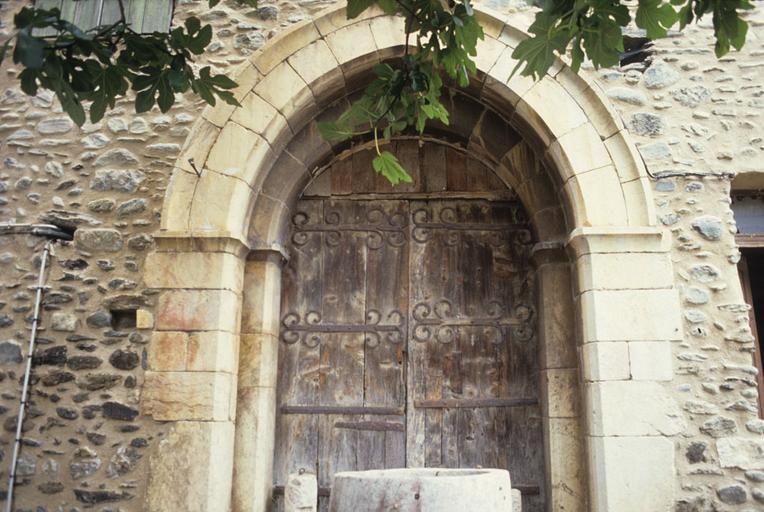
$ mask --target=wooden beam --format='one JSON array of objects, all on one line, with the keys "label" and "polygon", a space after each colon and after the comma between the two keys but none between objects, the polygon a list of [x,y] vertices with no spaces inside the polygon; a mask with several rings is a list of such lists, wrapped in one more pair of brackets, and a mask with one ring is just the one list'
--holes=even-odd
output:
[{"label": "wooden beam", "polygon": [[401,407],[374,407],[352,406],[309,406],[287,405],[282,405],[279,410],[281,414],[318,414],[341,415],[391,415],[404,416],[406,411]]},{"label": "wooden beam", "polygon": [[414,407],[428,409],[475,408],[502,407],[517,407],[538,405],[538,399],[534,398],[485,398],[483,399],[451,399],[429,400],[414,400]]},{"label": "wooden beam", "polygon": [[338,428],[363,431],[398,431],[402,432],[405,431],[405,427],[404,423],[398,422],[372,421],[346,422],[342,421],[334,422],[334,428]]}]

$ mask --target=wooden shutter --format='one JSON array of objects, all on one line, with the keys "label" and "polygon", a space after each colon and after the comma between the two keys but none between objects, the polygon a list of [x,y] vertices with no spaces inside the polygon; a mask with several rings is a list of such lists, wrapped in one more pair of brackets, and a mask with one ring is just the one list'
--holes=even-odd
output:
[{"label": "wooden shutter", "polygon": [[[83,30],[88,30],[100,25],[107,25],[116,22],[120,17],[119,0],[37,0],[35,3],[36,7],[50,9],[55,7],[61,10],[63,18],[72,22]],[[123,4],[127,21],[135,31],[140,33],[169,32],[173,10],[173,0],[123,0]],[[42,31],[41,35],[51,35]]]}]

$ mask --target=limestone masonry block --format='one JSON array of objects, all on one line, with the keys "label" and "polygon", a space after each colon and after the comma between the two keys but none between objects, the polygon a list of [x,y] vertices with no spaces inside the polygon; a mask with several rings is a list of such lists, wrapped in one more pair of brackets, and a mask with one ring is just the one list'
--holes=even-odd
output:
[{"label": "limestone masonry block", "polygon": [[544,424],[544,432],[545,454],[549,471],[546,475],[548,489],[552,490],[550,498],[550,505],[552,510],[561,510],[573,512],[586,512],[587,491],[586,484],[587,477],[585,467],[579,463],[584,457],[584,448],[579,418],[552,418]]},{"label": "limestone masonry block", "polygon": [[541,373],[541,393],[545,397],[543,414],[547,417],[554,418],[577,418],[579,415],[579,398],[578,371],[575,367],[571,369],[555,369],[543,370]]},{"label": "limestone masonry block", "polygon": [[535,132],[546,146],[550,145],[552,141],[571,131],[575,128],[587,122],[587,117],[579,106],[558,82],[548,77],[544,77],[525,92],[517,106],[516,115],[522,118]]},{"label": "limestone masonry block", "polygon": [[239,387],[275,387],[277,382],[278,368],[278,337],[267,334],[241,334],[241,357],[239,369]]},{"label": "limestone masonry block", "polygon": [[582,347],[583,363],[583,372],[585,381],[589,382],[596,381],[604,381],[627,380],[630,378],[629,350],[626,342],[595,342],[586,344]]},{"label": "limestone masonry block", "polygon": [[220,330],[234,333],[238,332],[239,320],[239,297],[233,292],[226,290],[175,290],[167,291],[160,295],[157,307],[156,328],[160,330],[193,331],[216,331]]},{"label": "limestone masonry block", "polygon": [[654,289],[671,288],[674,282],[674,276],[671,262],[667,253],[595,253],[581,256],[578,260],[577,289],[579,293],[592,290]]},{"label": "limestone masonry block", "polygon": [[612,161],[610,155],[595,129],[591,123],[586,123],[575,128],[570,132],[560,137],[551,144],[547,152],[547,157],[552,160],[562,174],[563,180],[584,172],[610,165]]},{"label": "limestone masonry block", "polygon": [[148,368],[153,371],[163,372],[166,371],[181,371],[186,370],[187,357],[188,333],[175,331],[159,331],[153,333],[148,348]]},{"label": "limestone masonry block", "polygon": [[671,439],[653,437],[605,437],[601,438],[590,438],[590,480],[593,485],[592,501],[590,505],[593,512],[644,512],[648,511],[665,512],[673,510],[675,469],[674,458],[674,445]]},{"label": "limestone masonry block", "polygon": [[622,226],[628,223],[627,213],[624,206],[622,187],[612,167],[608,166],[596,169],[573,176],[565,183],[563,190],[567,192],[572,201],[573,212],[576,226]]},{"label": "limestone masonry block", "polygon": [[190,371],[207,372],[225,372],[231,374],[236,374],[239,357],[240,342],[238,336],[232,333],[223,331],[202,331],[190,333],[188,337],[186,369]]},{"label": "limestone masonry block", "polygon": [[144,278],[145,283],[148,287],[160,289],[227,289],[239,294],[243,282],[244,262],[234,254],[219,252],[195,252],[191,253],[173,252],[153,252],[146,259]]},{"label": "limestone masonry block", "polygon": [[596,436],[671,436],[683,432],[685,425],[679,406],[663,384],[655,382],[629,380],[631,381],[604,381],[585,384],[586,417],[589,422],[589,435]]},{"label": "limestone masonry block", "polygon": [[316,26],[312,23],[309,23],[296,26],[292,29],[283,31],[271,41],[269,52],[262,52],[254,55],[254,65],[262,74],[267,74],[293,54],[321,37]]},{"label": "limestone masonry block", "polygon": [[[156,511],[171,511],[204,512],[229,510],[231,478],[233,467],[234,426],[232,422],[184,421],[173,424],[150,459],[149,472],[152,484],[149,488],[146,498],[145,510]],[[207,485],[194,485],[203,482]]]},{"label": "limestone masonry block", "polygon": [[673,361],[672,348],[670,342],[664,341],[655,341],[651,342],[628,342],[631,373],[632,380],[671,381],[673,377]]},{"label": "limestone masonry block", "polygon": [[231,409],[231,394],[235,392],[235,377],[229,374],[218,372],[159,372],[147,371],[141,399],[141,411],[159,421],[226,421],[234,418]]},{"label": "limestone masonry block", "polygon": [[601,290],[587,291],[581,294],[580,301],[583,317],[583,339],[585,343],[599,341],[625,341],[629,340],[652,341],[679,340],[683,334],[677,291],[673,289],[659,289],[657,290],[627,290],[607,291]]}]

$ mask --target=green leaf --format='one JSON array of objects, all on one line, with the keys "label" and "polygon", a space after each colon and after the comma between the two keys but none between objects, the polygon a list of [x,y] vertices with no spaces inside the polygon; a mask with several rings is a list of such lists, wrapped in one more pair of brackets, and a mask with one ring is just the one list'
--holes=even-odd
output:
[{"label": "green leaf", "polygon": [[141,92],[137,94],[135,104],[135,109],[136,113],[142,113],[150,111],[154,104],[154,93],[153,89],[149,89]]},{"label": "green leaf", "polygon": [[670,3],[666,3],[661,0],[640,0],[636,14],[635,21],[637,26],[646,30],[647,37],[651,39],[656,39],[666,37],[668,29],[674,25],[679,20],[679,16]]},{"label": "green leaf", "polygon": [[18,32],[16,40],[16,45],[13,57],[14,62],[22,64],[25,68],[38,69],[43,66],[45,47],[47,46],[44,40],[32,36],[28,29],[24,29]]},{"label": "green leaf", "polygon": [[318,128],[321,135],[326,141],[333,142],[339,142],[347,140],[355,135],[354,131],[346,125],[342,123],[332,122],[318,122]]},{"label": "green leaf", "polygon": [[395,15],[398,11],[398,3],[394,0],[377,0],[377,4],[381,7],[384,12],[389,15]]},{"label": "green leaf", "polygon": [[374,158],[372,162],[372,166],[376,172],[383,175],[392,185],[396,185],[401,182],[412,183],[412,178],[401,165],[397,158],[393,154],[388,151],[383,151]]},{"label": "green leaf", "polygon": [[201,23],[199,19],[194,16],[190,16],[192,17],[187,18],[184,23],[187,30],[189,34],[194,34],[199,31],[201,27]]}]

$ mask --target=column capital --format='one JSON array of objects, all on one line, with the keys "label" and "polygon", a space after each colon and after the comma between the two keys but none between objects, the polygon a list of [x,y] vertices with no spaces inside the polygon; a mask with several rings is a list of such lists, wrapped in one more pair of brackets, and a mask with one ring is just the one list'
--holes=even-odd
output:
[{"label": "column capital", "polygon": [[586,227],[574,229],[567,238],[566,246],[575,258],[588,254],[597,253],[628,253],[632,252],[653,253],[664,253],[670,251],[671,239],[667,234],[666,230],[654,227],[602,226],[600,227]]},{"label": "column capital", "polygon": [[222,252],[231,253],[242,259],[251,249],[246,241],[227,231],[160,231],[154,235],[157,252]]}]

